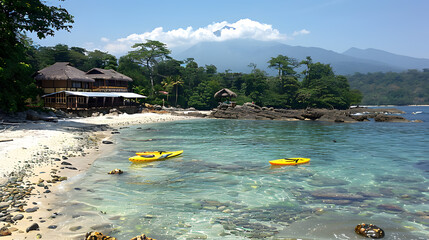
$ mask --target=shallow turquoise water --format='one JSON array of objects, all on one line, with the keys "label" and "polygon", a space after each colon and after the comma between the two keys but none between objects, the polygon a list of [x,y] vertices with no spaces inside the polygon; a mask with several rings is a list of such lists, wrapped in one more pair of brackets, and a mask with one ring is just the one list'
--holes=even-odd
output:
[{"label": "shallow turquoise water", "polygon": [[[423,119],[425,123],[380,123],[370,122],[347,124],[301,121],[295,122],[271,121],[223,120],[202,119],[143,125],[120,129],[115,150],[97,160],[89,171],[79,182],[79,191],[67,193],[68,201],[83,203],[80,210],[101,211],[106,212],[107,217],[121,216],[111,221],[121,229],[111,235],[122,239],[129,239],[142,233],[157,239],[259,239],[279,239],[289,237],[309,239],[359,239],[352,229],[361,222],[373,223],[383,228],[387,233],[386,239],[426,239],[429,233],[429,220],[418,215],[429,211],[429,107],[402,107],[408,113],[403,116],[409,119]],[[131,164],[127,159],[137,151],[162,150],[177,150],[184,149],[184,155],[173,159],[145,164]],[[277,168],[272,168],[267,161],[285,157],[311,157],[310,164]],[[126,172],[122,176],[112,176],[105,173],[115,168],[120,168]],[[423,114],[411,115],[414,111],[423,111]]]}]

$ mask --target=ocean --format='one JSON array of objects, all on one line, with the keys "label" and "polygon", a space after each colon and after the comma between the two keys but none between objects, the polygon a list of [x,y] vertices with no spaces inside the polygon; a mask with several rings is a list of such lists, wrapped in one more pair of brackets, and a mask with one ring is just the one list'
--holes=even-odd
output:
[{"label": "ocean", "polygon": [[[289,238],[306,239],[362,239],[353,231],[356,225],[364,222],[377,225],[386,232],[386,239],[429,239],[429,107],[408,106],[396,108],[406,111],[405,118],[412,120],[420,119],[423,123],[387,123],[379,122],[339,123],[304,121],[282,121],[201,119],[139,125],[119,129],[120,133],[114,137],[115,145],[113,150],[95,161],[90,170],[71,183],[71,190],[65,193],[62,204],[69,205],[67,214],[76,219],[92,216],[100,217],[109,224],[110,235],[122,239],[129,239],[143,233],[155,239],[281,239]],[[171,159],[143,164],[133,164],[127,160],[137,151],[184,150],[183,155]],[[309,164],[295,166],[271,167],[269,160],[290,157],[301,157],[312,158]],[[116,167],[126,172],[120,176],[105,174]]]}]

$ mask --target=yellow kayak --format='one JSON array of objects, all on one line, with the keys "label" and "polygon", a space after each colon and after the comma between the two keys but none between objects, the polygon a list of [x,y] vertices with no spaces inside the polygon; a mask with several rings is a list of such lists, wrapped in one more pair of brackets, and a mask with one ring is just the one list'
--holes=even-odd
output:
[{"label": "yellow kayak", "polygon": [[310,162],[310,158],[283,158],[285,159],[279,159],[270,161],[268,162],[272,165],[295,165],[304,164]]},{"label": "yellow kayak", "polygon": [[136,163],[140,163],[154,161],[163,160],[181,155],[183,152],[183,150],[179,150],[181,151],[163,152],[165,151],[145,152],[140,152],[136,153],[136,156],[132,157],[129,158],[129,161]]}]

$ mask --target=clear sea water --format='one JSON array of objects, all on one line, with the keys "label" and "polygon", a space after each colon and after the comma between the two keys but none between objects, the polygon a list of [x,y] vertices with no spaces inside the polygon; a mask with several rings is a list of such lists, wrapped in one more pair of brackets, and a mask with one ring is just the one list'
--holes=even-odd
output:
[{"label": "clear sea water", "polygon": [[[129,239],[143,233],[150,237],[158,239],[276,239],[296,238],[301,239],[363,239],[354,233],[354,226],[363,222],[375,224],[385,230],[387,239],[429,239],[429,107],[395,107],[408,112],[402,116],[410,120],[419,119],[424,123],[388,123],[364,122],[352,124],[304,121],[261,121],[202,119],[140,125],[121,129],[115,140],[115,149],[97,160],[88,172],[73,183],[72,190],[65,194],[65,204],[73,205],[71,212],[64,214],[93,213],[100,216],[114,229],[110,234],[120,239]],[[185,151],[181,157],[145,164],[131,164],[128,160],[136,151],[165,150],[181,150]],[[272,168],[267,161],[285,157],[311,157],[310,164]],[[105,174],[116,167],[126,172],[122,176]],[[411,114],[418,111],[423,113]]]}]

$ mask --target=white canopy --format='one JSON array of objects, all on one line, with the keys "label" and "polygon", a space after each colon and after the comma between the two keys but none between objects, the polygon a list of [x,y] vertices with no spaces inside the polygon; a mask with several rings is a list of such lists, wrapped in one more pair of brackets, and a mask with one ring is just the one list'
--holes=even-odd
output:
[{"label": "white canopy", "polygon": [[139,94],[127,92],[87,92],[67,91],[59,91],[61,92],[57,92],[49,94],[44,95],[41,97],[45,97],[53,95],[64,92],[67,96],[74,96],[93,97],[114,97],[133,98],[146,98],[148,97]]}]

